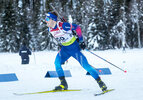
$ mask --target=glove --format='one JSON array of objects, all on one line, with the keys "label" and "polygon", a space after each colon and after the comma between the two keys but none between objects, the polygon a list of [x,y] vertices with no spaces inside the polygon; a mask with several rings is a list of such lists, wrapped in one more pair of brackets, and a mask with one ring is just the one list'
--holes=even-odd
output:
[{"label": "glove", "polygon": [[86,47],[85,42],[80,42],[79,45],[82,50],[84,50]]}]

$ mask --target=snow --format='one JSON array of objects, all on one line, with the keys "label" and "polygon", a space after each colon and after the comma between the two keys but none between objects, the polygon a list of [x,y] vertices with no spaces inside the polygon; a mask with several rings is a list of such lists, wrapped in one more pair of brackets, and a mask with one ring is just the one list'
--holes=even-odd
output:
[{"label": "snow", "polygon": [[23,1],[19,0],[18,5],[18,7],[22,8],[22,2]]},{"label": "snow", "polygon": [[[95,97],[93,93],[97,93],[101,91],[96,82],[91,76],[87,76],[85,71],[79,64],[75,59],[71,58],[68,61],[63,67],[64,70],[70,70],[72,75],[72,77],[67,78],[68,86],[69,84],[69,89],[82,89],[82,91],[70,92],[57,93],[41,94],[26,95],[20,96],[13,95],[13,93],[37,92],[41,91],[52,90],[55,86],[59,85],[59,80],[56,78],[44,78],[45,74],[46,76],[47,71],[50,71],[55,70],[54,64],[54,60],[57,53],[57,52],[53,51],[49,51],[35,52],[35,60],[33,55],[30,56],[30,64],[28,65],[20,65],[21,61],[20,56],[16,53],[0,53],[0,74],[15,73],[20,81],[6,82],[0,82],[0,100],[55,100],[142,100],[143,96],[143,65],[142,61],[143,57],[143,49],[134,49],[130,50],[126,50],[126,53],[121,50],[117,50],[97,51],[93,51],[93,52],[111,62],[116,65],[125,70],[127,70],[127,74],[121,71],[113,66],[98,58],[86,51],[82,51],[87,58],[90,64],[96,67],[97,68],[103,68],[107,67],[111,69],[112,75],[102,75],[101,77],[108,87],[109,88],[113,88],[116,90],[101,96]],[[35,62],[36,59],[36,64]]]}]

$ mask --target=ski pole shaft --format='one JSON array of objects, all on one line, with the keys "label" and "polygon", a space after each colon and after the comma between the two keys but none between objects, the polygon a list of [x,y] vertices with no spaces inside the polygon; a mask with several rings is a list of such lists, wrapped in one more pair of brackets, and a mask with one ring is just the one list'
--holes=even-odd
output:
[{"label": "ski pole shaft", "polygon": [[32,48],[34,59],[35,64],[36,64],[36,60],[34,50],[34,48]]},{"label": "ski pole shaft", "polygon": [[126,73],[127,71],[122,69],[114,64],[101,57],[96,54],[92,52],[87,49],[85,50],[87,51],[99,58],[103,60],[113,66]]},{"label": "ski pole shaft", "polygon": [[50,3],[51,8],[57,13],[60,19],[64,22],[66,22],[66,21],[58,12],[52,4]]}]

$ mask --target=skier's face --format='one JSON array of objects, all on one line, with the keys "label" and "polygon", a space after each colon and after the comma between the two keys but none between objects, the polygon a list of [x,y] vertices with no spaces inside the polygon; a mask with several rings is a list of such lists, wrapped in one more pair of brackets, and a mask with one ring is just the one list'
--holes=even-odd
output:
[{"label": "skier's face", "polygon": [[53,19],[46,18],[45,20],[47,24],[48,27],[50,27],[54,28],[56,21],[52,20]]}]

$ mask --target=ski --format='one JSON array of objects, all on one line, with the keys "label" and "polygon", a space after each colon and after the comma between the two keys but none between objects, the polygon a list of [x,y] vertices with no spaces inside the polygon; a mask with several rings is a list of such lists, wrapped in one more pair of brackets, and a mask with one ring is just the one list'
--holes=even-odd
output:
[{"label": "ski", "polygon": [[105,91],[104,91],[100,93],[94,94],[94,96],[99,96],[112,91],[116,89],[110,89]]},{"label": "ski", "polygon": [[53,90],[45,91],[37,92],[25,93],[12,93],[15,95],[25,95],[36,94],[49,93],[62,92],[66,92],[77,91],[81,91],[81,89],[71,89],[69,90]]}]

